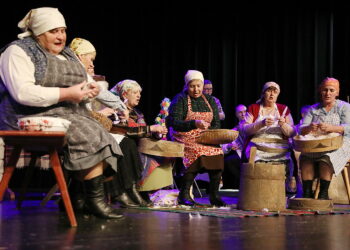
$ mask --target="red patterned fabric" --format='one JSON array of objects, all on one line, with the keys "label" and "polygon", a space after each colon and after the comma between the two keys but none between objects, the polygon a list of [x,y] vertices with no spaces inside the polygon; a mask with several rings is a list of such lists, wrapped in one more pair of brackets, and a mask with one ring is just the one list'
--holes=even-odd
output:
[{"label": "red patterned fabric", "polygon": [[[195,141],[200,135],[203,130],[198,128],[187,132],[174,132],[173,137],[178,141],[185,144],[184,154],[183,161],[185,167],[189,167],[196,159],[203,155],[210,156],[224,154],[221,148],[200,144]],[[213,117],[213,111],[210,105],[203,94],[202,97],[209,108],[210,108],[211,112],[193,112],[192,109],[191,100],[189,96],[187,96],[188,111],[185,121],[192,120],[203,120],[211,124]]]},{"label": "red patterned fabric", "polygon": [[[253,122],[255,122],[259,115],[260,108],[260,104],[254,103],[249,106],[247,112],[253,115],[254,119],[253,118]],[[287,107],[287,112],[286,110],[285,116],[287,116],[291,113],[290,112],[289,108],[285,105],[276,103],[278,110],[280,115],[282,115],[285,108]]]}]

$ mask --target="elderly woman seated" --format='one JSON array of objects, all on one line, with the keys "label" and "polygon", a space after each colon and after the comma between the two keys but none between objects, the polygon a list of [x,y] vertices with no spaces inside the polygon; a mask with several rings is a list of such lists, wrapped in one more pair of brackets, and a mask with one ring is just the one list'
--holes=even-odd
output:
[{"label": "elderly woman seated", "polygon": [[222,201],[218,193],[219,186],[224,165],[223,152],[219,145],[207,145],[199,143],[196,140],[202,131],[209,129],[215,129],[220,128],[220,122],[218,108],[214,99],[209,95],[203,93],[204,78],[202,72],[195,70],[188,70],[185,76],[185,83],[183,91],[174,97],[169,108],[169,115],[167,118],[167,125],[173,129],[173,136],[176,141],[184,144],[184,152],[183,163],[186,168],[181,187],[178,199],[178,203],[182,205],[195,206],[202,205],[193,200],[190,194],[190,189],[197,174],[203,172],[208,172],[210,180],[209,187],[209,195],[210,203],[215,206],[224,206],[227,204]]},{"label": "elderly woman seated", "polygon": [[[252,146],[257,147],[256,155],[254,161],[275,162],[282,162],[289,166],[289,170],[288,177],[291,177],[293,172],[292,170],[293,162],[291,158],[291,151],[288,139],[295,134],[294,123],[289,108],[285,105],[276,103],[280,92],[280,86],[274,82],[267,82],[263,87],[261,97],[256,103],[249,106],[247,111],[243,128],[248,138],[246,144],[245,156],[248,160],[250,156],[250,151]],[[267,150],[270,148],[275,149],[276,150]]]},{"label": "elderly woman seated", "polygon": [[343,135],[343,143],[342,147],[336,150],[317,153],[301,153],[300,160],[301,172],[303,183],[303,198],[313,198],[312,185],[314,178],[318,175],[320,179],[320,191],[317,199],[329,199],[328,194],[328,190],[333,174],[338,175],[342,170],[347,162],[350,158],[350,105],[346,102],[337,99],[339,92],[339,80],[332,78],[324,79],[319,88],[321,98],[321,102],[313,105],[309,108],[300,126],[300,132],[302,135],[311,134],[318,135],[322,134],[337,133]]},{"label": "elderly woman seated", "polygon": [[64,167],[73,172],[83,182],[86,192],[84,210],[99,217],[111,219],[118,219],[122,217],[117,211],[106,203],[103,187],[103,172],[104,166],[108,166],[111,171],[116,170],[117,160],[122,154],[120,148],[113,138],[100,124],[90,117],[85,105],[86,98],[93,98],[100,92],[95,84],[87,84],[87,74],[72,51],[66,45],[66,25],[63,15],[55,8],[45,8],[32,9],[19,23],[19,26],[24,32],[19,35],[20,39],[13,42],[1,50],[0,61],[0,91],[1,95],[0,102],[0,130],[18,130],[17,120],[24,116],[45,116],[58,117],[69,120],[71,124],[66,134],[67,145],[64,149]]},{"label": "elderly woman seated", "polygon": [[[105,186],[110,197],[112,203],[118,202],[123,207],[128,207],[147,206],[151,204],[144,200],[136,189],[136,184],[140,179],[143,168],[135,142],[131,139],[121,135],[111,134],[119,145],[124,156],[118,161],[118,172],[113,176],[113,180],[105,182]],[[112,121],[106,117],[119,112],[119,119],[127,119],[129,113],[125,104],[121,101],[119,97],[107,90],[108,83],[104,81],[97,81],[97,83],[101,89],[100,93],[96,97],[96,101],[104,105],[87,105],[90,110],[99,112],[102,116],[102,117],[97,116],[97,119],[103,124],[110,122],[110,126],[112,125]],[[70,47],[75,53],[85,68],[88,74],[90,82],[94,82],[94,61],[96,57],[96,51],[94,46],[87,40],[80,38],[76,38],[71,42]],[[73,180],[70,186],[71,191],[75,190],[75,196],[81,197],[78,184]],[[98,106],[102,109],[95,110]],[[107,170],[104,175],[108,175]],[[110,129],[107,124],[107,129]]]},{"label": "elderly woman seated", "polygon": [[[137,144],[139,138],[151,138],[160,139],[169,132],[166,127],[158,124],[152,125],[147,125],[145,121],[144,116],[141,111],[136,108],[140,101],[142,88],[136,81],[127,79],[120,82],[115,85],[110,91],[114,93],[120,97],[125,103],[128,109],[129,113],[129,117],[125,123],[122,122],[120,127],[122,132],[125,136],[125,139],[132,141]],[[132,186],[133,190],[136,190],[137,186],[141,186],[147,178],[156,168],[162,164],[162,158],[157,158],[146,155],[141,153],[138,155],[134,155],[133,160],[138,162],[137,165],[139,165],[141,169],[139,170],[142,172],[139,181]],[[151,202],[147,191],[142,191],[141,195],[149,206]],[[141,159],[142,164],[138,163]]]}]

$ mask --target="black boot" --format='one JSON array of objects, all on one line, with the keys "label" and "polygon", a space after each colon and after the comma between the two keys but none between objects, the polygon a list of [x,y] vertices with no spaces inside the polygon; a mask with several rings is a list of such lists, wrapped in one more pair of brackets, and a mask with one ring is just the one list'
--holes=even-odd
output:
[{"label": "black boot", "polygon": [[148,207],[150,206],[141,196],[136,187],[136,184],[134,184],[133,183],[132,188],[131,188],[127,190],[128,194],[130,197],[134,202],[142,207]]},{"label": "black boot", "polygon": [[318,199],[321,200],[329,200],[328,191],[330,183],[330,181],[325,181],[327,180],[320,179],[320,191],[318,195]]},{"label": "black boot", "polygon": [[190,190],[195,178],[196,174],[197,173],[188,172],[184,174],[184,175],[182,178],[182,182],[181,189],[178,196],[178,203],[179,205],[194,206],[204,206],[194,201],[190,195]]},{"label": "black boot", "polygon": [[139,207],[139,205],[134,202],[128,195],[126,192],[124,192],[118,196],[112,197],[111,200],[112,203],[116,203],[116,202],[120,203],[122,207],[127,208],[132,208]]},{"label": "black boot", "polygon": [[84,210],[85,199],[85,195],[84,184],[80,181],[77,180],[73,178],[72,179],[68,189],[71,199],[72,204],[74,211],[78,213],[82,213]]},{"label": "black boot", "polygon": [[86,193],[85,207],[87,211],[93,214],[98,217],[109,219],[119,219],[123,218],[123,215],[118,214],[117,211],[107,204],[105,200],[103,181],[104,179],[103,175],[101,175],[88,180],[84,181]]},{"label": "black boot", "polygon": [[153,204],[153,203],[149,196],[149,192],[147,191],[141,191],[139,192],[144,201],[148,204],[146,205],[152,206]]},{"label": "black boot", "polygon": [[210,182],[209,185],[209,198],[211,205],[220,207],[228,205],[225,202],[224,203],[218,193],[219,189],[220,182],[221,178],[222,171],[220,170],[208,170]]},{"label": "black boot", "polygon": [[314,195],[312,190],[313,180],[304,180],[302,181],[303,185],[303,198],[314,198]]},{"label": "black boot", "polygon": [[[84,212],[85,199],[85,195],[84,184],[80,181],[79,181],[72,177],[69,182],[68,185],[68,190],[71,202],[74,212],[78,214]],[[65,211],[65,207],[61,198],[59,202],[59,207],[61,211]]]}]

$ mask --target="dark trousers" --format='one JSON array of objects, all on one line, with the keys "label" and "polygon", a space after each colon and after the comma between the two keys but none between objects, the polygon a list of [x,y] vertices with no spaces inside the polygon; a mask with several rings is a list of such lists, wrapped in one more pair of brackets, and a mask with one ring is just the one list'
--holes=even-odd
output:
[{"label": "dark trousers", "polygon": [[236,151],[232,150],[229,154],[225,155],[224,160],[224,170],[222,175],[223,185],[222,189],[239,189],[240,177],[240,170],[241,160],[239,156]]},{"label": "dark trousers", "polygon": [[134,140],[127,137],[125,137],[119,145],[123,153],[123,157],[118,160],[117,172],[114,176],[113,180],[108,183],[106,191],[112,196],[110,197],[118,196],[127,190],[132,188],[133,184],[137,183],[140,180],[143,169],[142,163],[140,158],[136,144]]}]

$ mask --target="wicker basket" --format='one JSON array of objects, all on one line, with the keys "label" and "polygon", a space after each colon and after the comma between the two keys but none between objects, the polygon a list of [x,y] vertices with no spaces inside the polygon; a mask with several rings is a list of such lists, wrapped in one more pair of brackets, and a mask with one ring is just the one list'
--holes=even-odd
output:
[{"label": "wicker basket", "polygon": [[109,118],[102,114],[94,111],[90,111],[91,116],[96,120],[108,131],[110,131],[113,125],[112,120],[109,119]]},{"label": "wicker basket", "polygon": [[156,156],[171,157],[183,157],[184,155],[184,144],[176,142],[163,140],[157,140],[149,138],[142,138],[139,140],[138,151],[142,153]]},{"label": "wicker basket", "polygon": [[328,151],[335,150],[341,147],[343,143],[343,136],[340,135],[335,137],[321,139],[315,140],[301,140],[300,136],[298,135],[293,138],[293,146],[295,150],[304,153],[309,153],[324,152]]},{"label": "wicker basket", "polygon": [[235,130],[223,129],[214,129],[212,130],[207,130],[203,131],[197,140],[198,143],[207,144],[211,144],[215,145],[229,143],[233,141],[238,137],[239,133],[239,132]]}]

